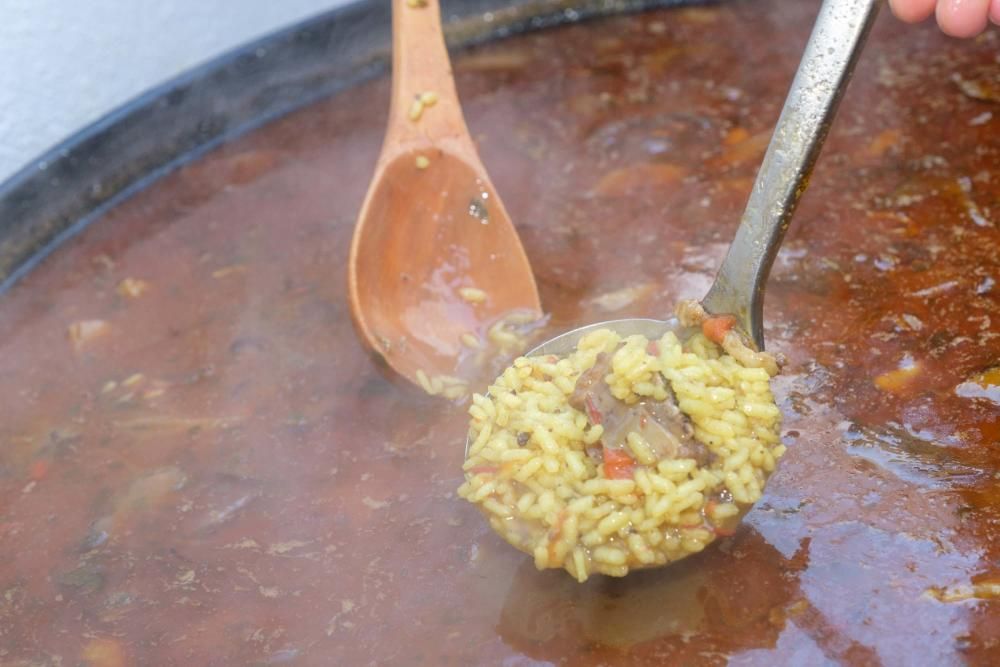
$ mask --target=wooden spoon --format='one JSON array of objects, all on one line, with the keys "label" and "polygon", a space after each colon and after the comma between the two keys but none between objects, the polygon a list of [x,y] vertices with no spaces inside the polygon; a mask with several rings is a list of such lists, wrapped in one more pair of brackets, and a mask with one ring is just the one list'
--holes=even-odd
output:
[{"label": "wooden spoon", "polygon": [[382,150],[355,229],[349,260],[349,292],[352,316],[363,341],[401,375],[418,384],[418,370],[430,377],[454,374],[459,356],[470,340],[466,333],[482,339],[487,326],[511,311],[529,311],[541,317],[540,301],[531,268],[516,232],[480,160],[463,117],[440,24],[439,0],[393,0],[393,79],[389,122]]}]

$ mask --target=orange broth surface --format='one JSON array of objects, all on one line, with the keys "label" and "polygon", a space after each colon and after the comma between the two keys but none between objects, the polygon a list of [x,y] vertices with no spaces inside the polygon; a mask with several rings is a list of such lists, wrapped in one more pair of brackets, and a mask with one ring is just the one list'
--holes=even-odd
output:
[{"label": "orange broth surface", "polygon": [[[998,664],[1000,655],[1000,378],[986,371],[1000,364],[1000,31],[968,42],[949,41],[930,26],[904,27],[885,12],[874,33],[773,272],[766,306],[768,347],[790,358],[775,386],[788,451],[759,503],[733,536],[672,567],[578,584],[563,571],[541,571],[493,533],[474,507],[457,498],[467,421],[464,408],[387,379],[352,331],[346,300],[345,262],[353,224],[380,146],[389,85],[381,79],[280,119],[174,172],[104,215],[0,298],[0,665],[651,665]],[[540,338],[592,321],[669,312],[679,299],[702,297],[732,235],[818,6],[769,0],[618,17],[520,36],[462,52],[455,61],[459,90],[485,163],[524,239],[550,319]]]}]

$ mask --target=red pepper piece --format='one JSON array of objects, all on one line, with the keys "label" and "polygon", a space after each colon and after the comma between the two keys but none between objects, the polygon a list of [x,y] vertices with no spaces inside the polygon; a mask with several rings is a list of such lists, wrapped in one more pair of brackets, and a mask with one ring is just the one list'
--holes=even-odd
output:
[{"label": "red pepper piece", "polygon": [[729,315],[722,315],[707,318],[702,324],[702,333],[714,343],[721,345],[725,336],[736,324],[736,320],[735,316]]},{"label": "red pepper piece", "polygon": [[603,454],[603,464],[605,477],[609,479],[632,479],[636,465],[635,461],[628,453],[621,449],[604,447]]},{"label": "red pepper piece", "polygon": [[48,459],[38,459],[30,466],[29,476],[32,481],[39,481],[43,479],[47,476],[52,462]]}]

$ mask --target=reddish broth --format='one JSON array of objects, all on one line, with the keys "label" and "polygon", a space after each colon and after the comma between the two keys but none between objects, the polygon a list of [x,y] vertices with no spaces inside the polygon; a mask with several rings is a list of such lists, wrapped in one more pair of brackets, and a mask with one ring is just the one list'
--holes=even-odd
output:
[{"label": "reddish broth", "polygon": [[[772,276],[767,301],[768,345],[791,359],[777,386],[789,449],[762,500],[732,537],[670,568],[577,584],[562,571],[543,572],[493,534],[474,508],[457,498],[466,425],[465,410],[388,381],[355,338],[346,305],[344,265],[352,227],[379,146],[388,98],[384,79],[288,116],[172,174],[107,214],[0,298],[0,665],[257,665],[686,664],[996,664],[1000,655],[1000,492],[1000,389],[966,379],[1000,362],[1000,141],[1000,107],[995,96],[1000,32],[966,43],[947,40],[932,28],[899,26],[886,12],[871,41]],[[812,21],[816,4],[770,1],[612,18],[488,44],[456,57],[458,84],[485,161],[523,236],[552,319],[545,334],[610,317],[668,313],[680,298],[702,296],[729,241]],[[127,277],[149,283],[139,296],[121,295],[116,287]],[[75,321],[106,321],[81,329],[75,346],[66,332]]]}]

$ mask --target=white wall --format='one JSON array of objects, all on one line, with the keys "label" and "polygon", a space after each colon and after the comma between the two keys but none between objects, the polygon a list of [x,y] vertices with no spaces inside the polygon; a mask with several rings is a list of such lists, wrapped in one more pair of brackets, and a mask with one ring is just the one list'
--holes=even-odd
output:
[{"label": "white wall", "polygon": [[259,35],[342,4],[345,0],[0,0],[0,181],[67,136],[145,90],[189,68]]}]

